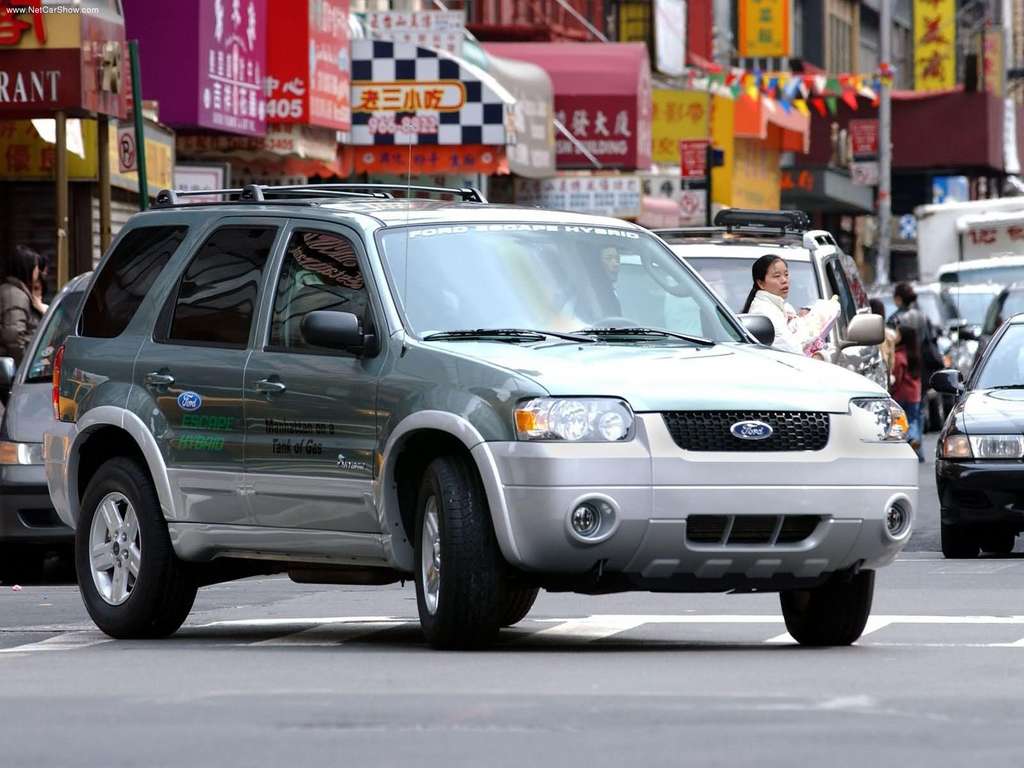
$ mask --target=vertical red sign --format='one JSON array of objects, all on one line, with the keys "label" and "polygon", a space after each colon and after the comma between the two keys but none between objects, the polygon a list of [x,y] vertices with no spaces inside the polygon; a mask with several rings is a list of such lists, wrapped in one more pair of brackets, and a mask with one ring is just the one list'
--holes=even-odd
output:
[{"label": "vertical red sign", "polygon": [[704,140],[682,140],[679,142],[681,163],[681,178],[686,179],[703,179],[707,176],[706,165],[708,141]]}]

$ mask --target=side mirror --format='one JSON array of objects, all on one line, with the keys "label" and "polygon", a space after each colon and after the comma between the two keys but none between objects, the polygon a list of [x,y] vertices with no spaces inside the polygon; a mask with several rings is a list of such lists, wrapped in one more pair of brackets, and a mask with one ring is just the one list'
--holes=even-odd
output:
[{"label": "side mirror", "polygon": [[757,314],[741,314],[737,316],[746,330],[757,339],[757,341],[766,346],[771,346],[775,339],[775,331],[774,326],[769,318],[763,315]]},{"label": "side mirror", "polygon": [[3,356],[0,360],[0,400],[6,403],[13,385],[16,374],[16,366],[13,358]]},{"label": "side mirror", "polygon": [[377,350],[376,337],[372,334],[365,334],[356,315],[346,312],[322,310],[310,312],[303,318],[300,328],[303,339],[311,345],[361,354],[374,355]]},{"label": "side mirror", "polygon": [[955,369],[944,369],[934,372],[930,379],[930,387],[940,393],[958,396],[964,391],[964,384],[962,375],[960,371]]},{"label": "side mirror", "polygon": [[840,343],[841,348],[853,346],[865,346],[881,344],[885,339],[884,320],[880,315],[867,313],[854,315],[850,320],[847,327],[846,337]]}]

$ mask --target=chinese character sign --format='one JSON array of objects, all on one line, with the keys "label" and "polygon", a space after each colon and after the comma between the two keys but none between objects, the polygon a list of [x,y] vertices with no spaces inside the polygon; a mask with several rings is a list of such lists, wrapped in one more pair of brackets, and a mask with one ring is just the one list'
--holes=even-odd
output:
[{"label": "chinese character sign", "polygon": [[447,54],[409,44],[369,40],[353,40],[352,45],[352,144],[358,146],[381,144],[482,145],[515,144],[515,133],[510,102],[502,94],[505,90],[486,73],[473,73]]},{"label": "chinese character sign", "polygon": [[200,60],[198,125],[204,127],[237,133],[262,135],[266,129],[266,105],[263,87],[266,70],[266,42],[267,0],[201,0],[198,43]]},{"label": "chinese character sign", "polygon": [[640,176],[562,176],[540,180],[515,178],[515,200],[519,205],[538,205],[545,208],[624,218],[637,218],[641,212],[642,183]]},{"label": "chinese character sign", "polygon": [[421,47],[447,51],[460,56],[465,32],[465,17],[463,11],[422,11],[416,12],[394,11],[377,11],[366,14],[366,23],[369,35],[373,39],[415,44]]},{"label": "chinese character sign", "polygon": [[914,0],[914,47],[915,91],[933,91],[952,89],[956,83],[956,0]]},{"label": "chinese character sign", "polygon": [[678,165],[680,161],[679,144],[681,140],[705,139],[708,135],[708,118],[710,97],[707,93],[661,89],[655,89],[653,93],[652,114],[652,161],[659,164]]},{"label": "chinese character sign", "polygon": [[[637,99],[631,97],[609,96],[604,98],[556,94],[555,103],[556,117],[575,138],[575,143],[562,135],[558,135],[556,143],[558,167],[591,167],[580,147],[584,148],[606,166],[615,167],[637,167],[637,147],[640,142]],[[649,130],[650,123],[649,118],[646,124]]]},{"label": "chinese character sign", "polygon": [[350,64],[348,21],[348,0],[269,0],[269,10],[266,94],[267,98],[267,117],[271,123],[316,125],[337,130],[348,130],[351,124],[351,111],[349,98]]},{"label": "chinese character sign", "polygon": [[740,57],[784,57],[790,55],[790,0],[738,0],[738,45]]}]

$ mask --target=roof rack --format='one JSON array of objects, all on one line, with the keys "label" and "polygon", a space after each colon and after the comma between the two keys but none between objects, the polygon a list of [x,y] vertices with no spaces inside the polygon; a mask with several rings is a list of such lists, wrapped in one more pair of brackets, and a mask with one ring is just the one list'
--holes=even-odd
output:
[{"label": "roof rack", "polygon": [[659,228],[652,230],[655,234],[664,239],[705,239],[726,233],[725,227],[683,227],[681,228]]},{"label": "roof rack", "polygon": [[788,232],[802,233],[809,229],[811,224],[810,218],[805,212],[798,210],[783,210],[775,211],[740,209],[733,208],[719,211],[714,218],[714,225],[721,227],[725,227],[727,232],[737,228],[744,228],[753,227],[780,230],[781,235]]},{"label": "roof rack", "polygon": [[422,192],[451,195],[463,201],[484,203],[488,202],[479,191],[471,187],[452,188],[414,185],[339,183],[331,184],[284,185],[279,186],[250,184],[240,188],[189,191],[164,189],[158,193],[154,207],[168,207],[187,204],[182,198],[218,195],[237,198],[229,202],[263,202],[277,195],[295,198],[293,202],[330,197],[339,197],[369,199],[395,199],[393,192],[406,192],[410,197],[413,192]]}]

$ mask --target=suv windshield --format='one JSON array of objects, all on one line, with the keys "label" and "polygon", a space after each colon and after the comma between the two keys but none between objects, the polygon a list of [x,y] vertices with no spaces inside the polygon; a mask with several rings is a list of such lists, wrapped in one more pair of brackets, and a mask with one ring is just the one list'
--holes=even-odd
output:
[{"label": "suv windshield", "polygon": [[980,292],[950,288],[950,298],[956,308],[956,317],[964,319],[969,325],[983,325],[987,312],[996,295],[996,291],[988,292]]},{"label": "suv windshield", "polygon": [[[380,239],[393,287],[412,331],[420,337],[456,330],[489,329],[530,329],[538,331],[572,332],[595,327],[645,327],[717,341],[738,341],[743,337],[734,321],[685,266],[649,234],[618,228],[522,223],[400,228],[385,231]],[[677,338],[639,335],[623,337],[622,341],[681,343]]]},{"label": "suv windshield", "polygon": [[[682,257],[697,270],[719,297],[735,312],[741,312],[745,301],[752,285],[751,269],[754,259],[709,257],[689,253]],[[820,298],[818,286],[811,263],[792,260],[787,260],[790,279],[790,291],[787,301],[796,308],[809,305]]]},{"label": "suv windshield", "polygon": [[1024,265],[1006,265],[1004,266],[989,266],[977,268],[964,268],[945,272],[939,275],[939,282],[944,283],[975,284],[993,283],[1002,284],[1008,284],[1018,281],[1024,280]]}]

